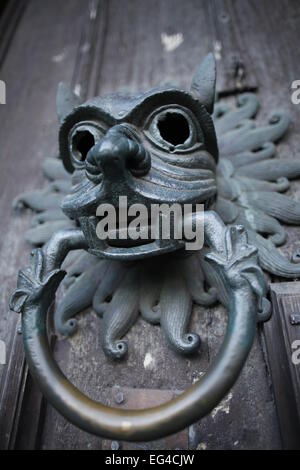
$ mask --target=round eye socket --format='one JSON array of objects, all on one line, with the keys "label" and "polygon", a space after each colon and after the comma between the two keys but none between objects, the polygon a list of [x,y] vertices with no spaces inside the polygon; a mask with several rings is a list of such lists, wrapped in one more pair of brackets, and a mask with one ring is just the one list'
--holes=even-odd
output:
[{"label": "round eye socket", "polygon": [[184,144],[188,140],[190,136],[190,130],[188,121],[185,116],[179,113],[173,112],[168,112],[159,116],[157,122],[157,128],[159,132],[162,139],[170,144],[175,146]]},{"label": "round eye socket", "polygon": [[80,168],[84,163],[86,158],[89,151],[103,135],[103,133],[101,129],[91,124],[81,124],[74,127],[71,131],[69,135],[69,147],[72,161],[75,167]]},{"label": "round eye socket", "polygon": [[155,116],[150,118],[150,125],[147,126],[146,135],[155,143],[169,151],[184,150],[192,148],[197,141],[203,142],[202,137],[202,133],[200,128],[195,121],[195,119],[189,112],[182,109],[174,107],[159,111]]},{"label": "round eye socket", "polygon": [[78,130],[74,135],[72,139],[72,150],[73,152],[79,160],[84,161],[86,158],[87,154],[91,148],[95,145],[95,139],[93,134],[88,130]]}]

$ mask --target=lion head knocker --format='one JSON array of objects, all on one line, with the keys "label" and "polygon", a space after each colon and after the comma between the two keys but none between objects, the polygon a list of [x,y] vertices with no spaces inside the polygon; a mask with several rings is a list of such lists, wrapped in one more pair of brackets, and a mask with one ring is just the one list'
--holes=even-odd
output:
[{"label": "lion head knocker", "polygon": [[[257,320],[266,320],[269,315],[269,304],[265,297],[267,289],[261,267],[280,276],[291,277],[300,275],[299,265],[288,261],[277,252],[276,246],[285,242],[285,232],[278,220],[290,223],[300,223],[300,207],[281,193],[287,189],[290,177],[300,175],[300,164],[294,161],[271,160],[275,152],[274,142],[282,136],[290,119],[280,111],[271,117],[269,125],[263,128],[255,128],[253,118],[258,106],[256,96],[249,94],[241,95],[236,109],[232,110],[223,104],[217,104],[214,111],[216,72],[213,55],[209,54],[197,70],[189,93],[173,86],[163,86],[135,95],[113,94],[83,102],[62,83],[58,90],[57,107],[60,122],[59,141],[60,154],[65,170],[57,159],[45,163],[45,173],[52,180],[50,192],[22,195],[14,202],[37,209],[35,243],[45,246],[32,251],[30,266],[19,273],[18,286],[11,300],[11,307],[22,315],[25,351],[29,367],[47,398],[63,415],[85,430],[106,437],[129,440],[153,440],[183,428],[211,411],[233,385],[251,348]],[[206,374],[186,392],[170,402],[159,407],[140,411],[111,409],[86,397],[67,381],[52,357],[47,341],[46,316],[58,287],[64,277],[66,293],[57,306],[54,317],[56,331],[64,335],[74,334],[78,326],[75,315],[90,304],[102,319],[100,327],[103,348],[106,354],[115,359],[122,359],[129,350],[123,338],[140,313],[147,322],[160,324],[170,345],[179,353],[190,354],[200,347],[199,335],[188,330],[193,304],[208,306],[219,300],[229,309],[229,324],[222,348]],[[153,205],[168,204],[191,205],[191,221],[195,224],[200,216],[196,205],[203,204],[204,247],[200,250],[186,252],[184,239],[155,237],[132,239],[120,236],[101,239],[96,231],[99,224],[105,216],[98,209],[109,204],[119,211],[121,197],[126,197],[128,207],[141,204],[150,211]],[[39,240],[37,236],[41,225],[59,220],[63,228]],[[65,274],[65,257],[73,250],[81,250]],[[143,230],[150,231],[147,219]]]}]

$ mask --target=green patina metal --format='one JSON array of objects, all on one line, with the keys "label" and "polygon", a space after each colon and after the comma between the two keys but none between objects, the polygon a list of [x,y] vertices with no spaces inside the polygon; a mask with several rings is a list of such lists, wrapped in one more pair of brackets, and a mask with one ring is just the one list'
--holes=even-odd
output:
[{"label": "green patina metal", "polygon": [[[241,95],[234,110],[221,103],[214,105],[216,72],[214,58],[210,53],[198,69],[189,92],[171,86],[161,87],[136,95],[115,94],[83,102],[64,85],[60,85],[57,100],[58,117],[60,121],[59,146],[64,168],[58,159],[48,159],[44,166],[45,175],[51,180],[50,187],[43,191],[20,195],[14,203],[15,207],[28,206],[38,212],[26,237],[33,245],[45,245],[33,252],[30,266],[19,273],[18,287],[11,299],[11,309],[21,312],[26,356],[31,370],[46,397],[63,414],[75,424],[90,432],[111,438],[130,440],[152,440],[185,427],[211,411],[235,382],[252,345],[257,320],[266,320],[269,315],[269,304],[265,297],[267,289],[262,270],[288,278],[300,276],[298,257],[295,253],[290,263],[275,248],[285,242],[285,231],[281,223],[300,224],[300,205],[283,194],[289,187],[289,178],[300,176],[300,163],[294,160],[275,160],[275,143],[283,135],[289,124],[289,117],[281,111],[272,115],[267,127],[255,127],[254,117],[258,108],[257,98],[251,94]],[[123,338],[140,314],[149,323],[160,324],[170,345],[179,353],[190,354],[200,347],[200,337],[187,329],[194,304],[208,306],[220,300],[229,310],[229,323],[223,345],[214,363],[204,376],[185,393],[171,402],[153,409],[124,411],[108,408],[85,397],[67,381],[53,360],[47,341],[46,324],[47,311],[63,278],[66,292],[55,311],[55,328],[62,335],[74,334],[77,328],[76,314],[90,305],[103,319],[101,326],[102,345],[106,354],[115,359],[123,358],[129,348]],[[150,208],[153,203],[205,204],[204,226],[205,247],[197,252],[185,252],[182,242],[177,240],[153,240],[148,243],[122,241],[117,244],[99,239],[96,234],[96,210],[100,204],[109,203],[117,207],[120,195],[128,197],[128,204],[141,203]]]}]

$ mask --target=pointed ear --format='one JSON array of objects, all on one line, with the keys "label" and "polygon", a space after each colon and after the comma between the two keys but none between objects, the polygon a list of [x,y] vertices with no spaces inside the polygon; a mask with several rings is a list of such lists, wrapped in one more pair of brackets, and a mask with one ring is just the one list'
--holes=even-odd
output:
[{"label": "pointed ear", "polygon": [[62,122],[65,117],[76,107],[80,105],[83,101],[74,93],[72,91],[68,85],[62,82],[58,86],[56,101],[57,117],[58,115],[59,122]]},{"label": "pointed ear", "polygon": [[192,82],[191,89],[192,94],[198,98],[199,100],[205,107],[210,114],[212,114],[214,106],[215,95],[216,81],[216,64],[214,56],[211,52],[205,58],[196,71],[195,75]]}]

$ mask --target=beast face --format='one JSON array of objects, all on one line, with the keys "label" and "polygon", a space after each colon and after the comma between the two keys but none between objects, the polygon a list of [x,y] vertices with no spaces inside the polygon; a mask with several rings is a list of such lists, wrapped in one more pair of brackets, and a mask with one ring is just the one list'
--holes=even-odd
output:
[{"label": "beast face", "polygon": [[60,153],[66,169],[73,174],[73,188],[71,194],[65,197],[62,206],[64,213],[78,222],[84,232],[90,251],[98,256],[123,259],[143,257],[175,250],[183,246],[181,240],[100,240],[95,230],[99,221],[97,210],[100,205],[110,204],[119,209],[120,196],[127,196],[127,205],[142,204],[150,210],[153,204],[204,204],[205,208],[211,207],[216,195],[215,170],[218,156],[217,141],[211,116],[214,101],[216,76],[214,58],[210,53],[198,69],[192,83],[190,93],[171,86],[156,88],[144,94],[130,95],[113,94],[102,98],[96,98],[83,103],[64,86],[60,84],[57,101],[58,114],[61,122],[59,137]]}]

